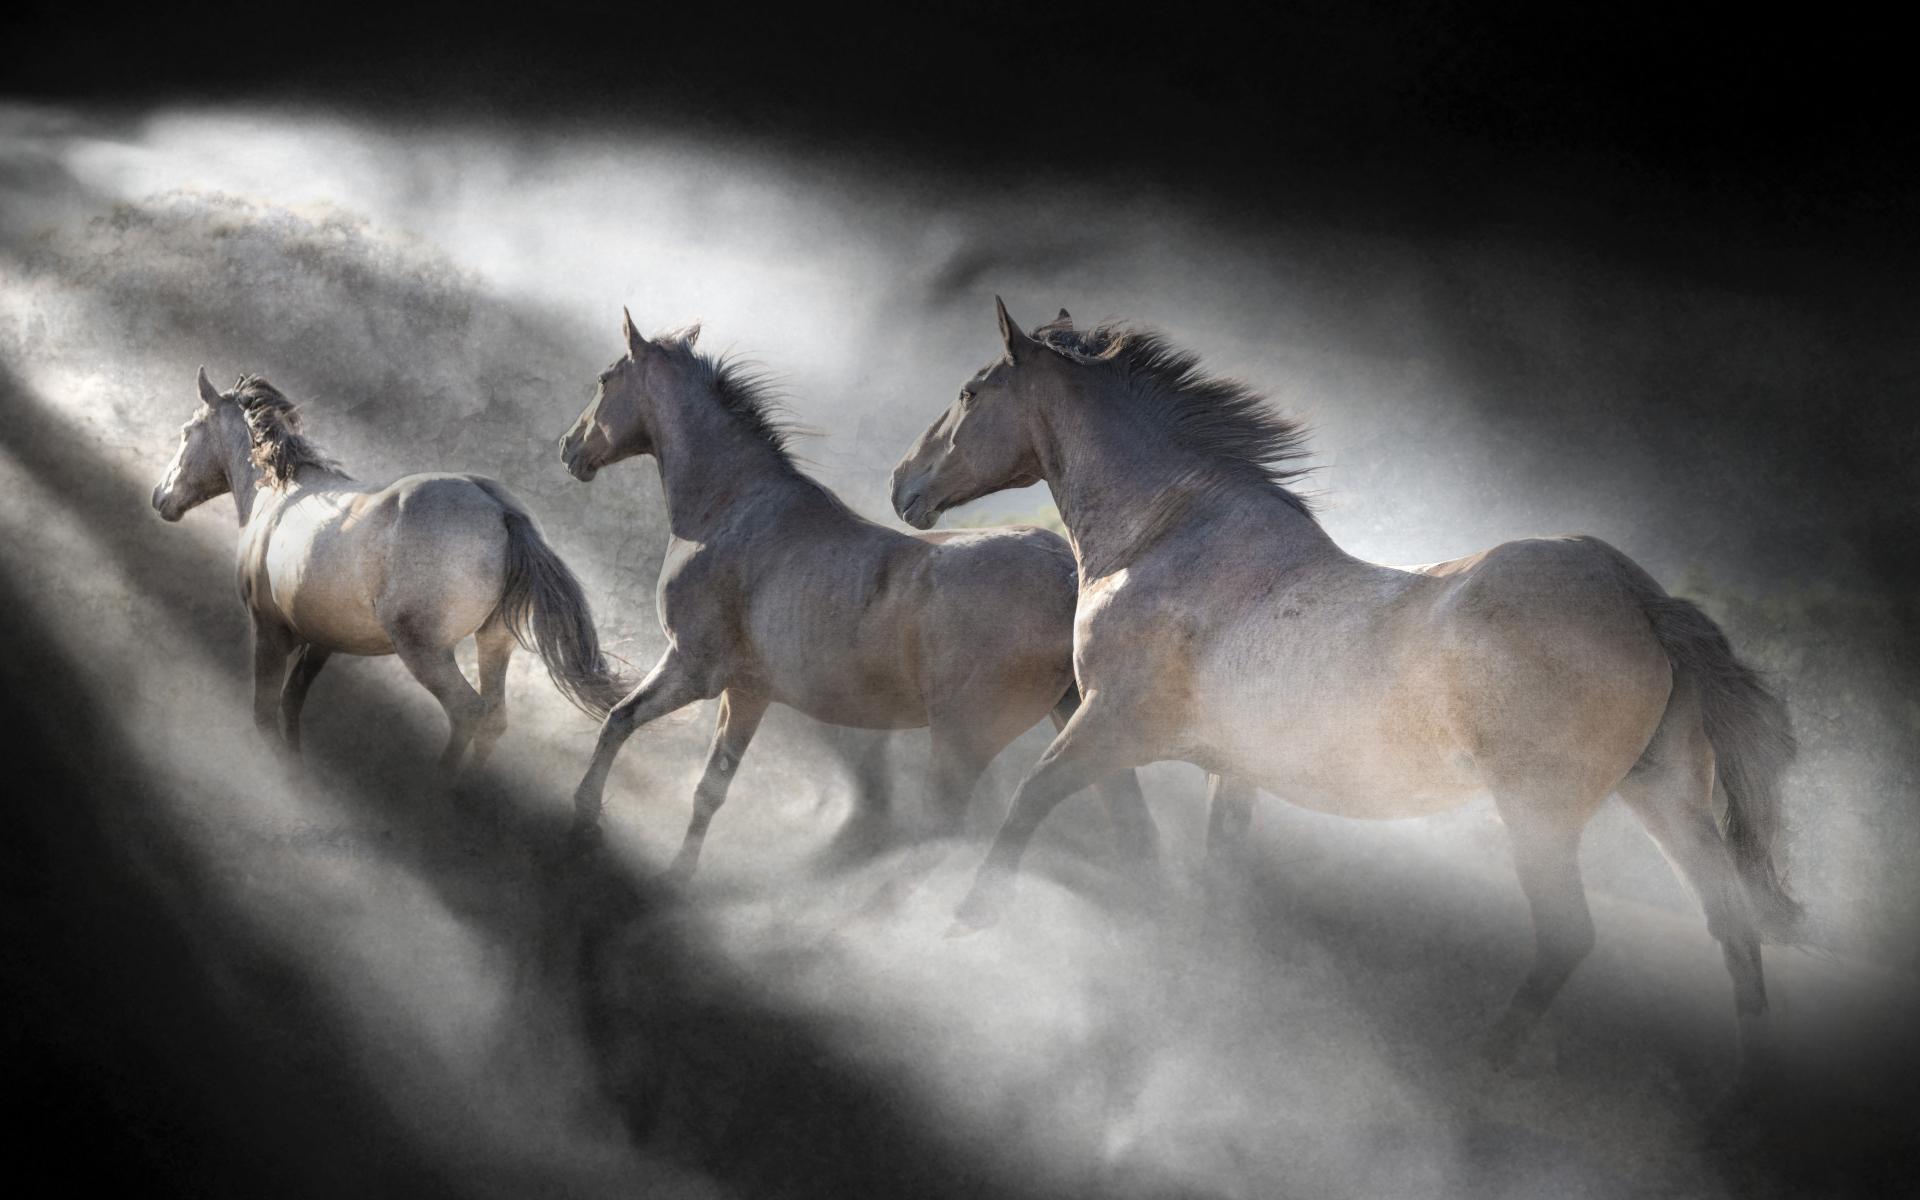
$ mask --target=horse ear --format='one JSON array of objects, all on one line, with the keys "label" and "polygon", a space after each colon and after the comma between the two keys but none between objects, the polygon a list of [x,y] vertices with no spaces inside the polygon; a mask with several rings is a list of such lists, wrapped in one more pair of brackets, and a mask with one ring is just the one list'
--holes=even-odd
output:
[{"label": "horse ear", "polygon": [[681,341],[689,348],[693,348],[702,331],[702,323],[697,320],[688,326],[682,335]]},{"label": "horse ear", "polygon": [[1058,316],[1033,330],[1033,335],[1037,341],[1041,332],[1052,332],[1072,329],[1071,316],[1063,307]]},{"label": "horse ear", "polygon": [[623,305],[623,321],[622,332],[631,358],[638,359],[649,344],[639,332],[633,322],[629,311]]},{"label": "horse ear", "polygon": [[221,399],[221,395],[209,378],[203,364],[198,370],[196,383],[198,392],[204,403],[209,406],[217,405]]},{"label": "horse ear", "polygon": [[1032,346],[1032,340],[1010,316],[1001,298],[995,295],[996,315],[1005,350],[1010,361],[1018,363],[1021,352]]}]

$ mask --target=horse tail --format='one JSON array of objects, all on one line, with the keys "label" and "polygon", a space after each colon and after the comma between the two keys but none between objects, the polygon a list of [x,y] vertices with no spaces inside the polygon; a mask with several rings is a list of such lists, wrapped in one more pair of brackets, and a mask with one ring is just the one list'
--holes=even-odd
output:
[{"label": "horse tail", "polygon": [[1668,594],[1629,558],[1607,547],[1626,568],[1626,576],[1674,669],[1676,680],[1687,677],[1700,691],[1704,730],[1714,752],[1717,781],[1726,801],[1722,830],[1748,895],[1757,933],[1765,940],[1788,944],[1800,940],[1805,919],[1802,907],[1786,888],[1774,863],[1773,846],[1780,824],[1779,780],[1798,749],[1785,703],[1764,686],[1759,675],[1737,658],[1723,630],[1694,603]]},{"label": "horse tail", "polygon": [[631,690],[602,651],[589,604],[576,577],[545,540],[527,509],[495,481],[475,478],[475,483],[501,504],[509,542],[503,592],[493,617],[509,627],[522,646],[539,654],[555,687],[574,705],[601,719]]}]

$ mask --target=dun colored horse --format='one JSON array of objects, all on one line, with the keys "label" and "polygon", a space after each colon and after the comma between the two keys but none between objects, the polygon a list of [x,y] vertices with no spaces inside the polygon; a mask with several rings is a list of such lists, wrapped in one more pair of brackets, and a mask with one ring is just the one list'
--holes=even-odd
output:
[{"label": "dun colored horse", "polygon": [[[913,536],[859,517],[794,463],[761,383],[738,367],[695,350],[698,327],[648,340],[625,317],[626,353],[600,374],[595,397],[560,443],[561,458],[575,478],[590,482],[601,468],[639,454],[658,462],[671,538],[658,585],[659,613],[670,646],[641,684],[608,714],[590,766],[576,792],[576,831],[589,841],[597,830],[607,776],[622,744],[637,728],[696,701],[721,697],[717,727],[673,876],[691,876],[710,823],[768,706],[778,701],[829,724],[884,729],[931,727],[932,746],[926,810],[941,832],[957,832],[977,779],[1002,748],[1051,712],[1062,724],[1077,703],[1070,666],[1075,567],[1066,542],[1045,530],[1018,528]],[[1131,773],[1110,780],[1104,792],[1125,851],[1150,855],[1156,833]]]},{"label": "dun colored horse", "polygon": [[[542,538],[527,510],[496,481],[472,475],[414,474],[380,487],[357,483],[302,434],[295,405],[264,378],[243,375],[231,391],[218,392],[202,368],[196,381],[201,402],[183,427],[178,451],[152,496],[152,506],[170,523],[206,500],[231,493],[240,523],[237,579],[254,626],[255,721],[262,733],[299,754],[301,714],[309,688],[332,654],[395,655],[445,709],[452,729],[439,763],[453,771],[471,745],[473,766],[483,763],[506,728],[504,680],[516,642],[536,648],[559,690],[583,709],[602,716],[624,690],[602,656],[588,605],[573,575]],[[470,635],[478,645],[480,688],[477,694],[456,664],[454,646]]]},{"label": "dun colored horse", "polygon": [[[1536,930],[1536,960],[1487,1047],[1497,1061],[1509,1056],[1595,940],[1576,857],[1583,828],[1608,795],[1620,795],[1698,893],[1733,980],[1744,1049],[1754,1050],[1765,1005],[1760,942],[1793,937],[1799,909],[1778,881],[1770,852],[1778,822],[1777,779],[1795,749],[1784,707],[1735,656],[1721,630],[1692,603],[1672,597],[1625,555],[1590,536],[1521,541],[1410,571],[1361,561],[1340,550],[1286,484],[1301,472],[1302,432],[1242,385],[1203,374],[1196,359],[1152,333],[1109,326],[1079,332],[1060,320],[1025,334],[998,306],[1003,354],[976,374],[895,469],[893,501],[902,518],[924,530],[947,508],[1000,489],[1046,480],[1068,529],[1080,569],[1074,660],[1083,703],[1024,782],[959,915],[964,925],[990,924],[1005,905],[1026,841],[1059,800],[1116,770],[1179,759],[1326,813],[1381,818],[1431,813],[1490,792],[1507,827]],[[1250,795],[1242,786],[1216,798],[1230,821]],[[1715,788],[1725,795],[1725,827],[1715,822]]]}]

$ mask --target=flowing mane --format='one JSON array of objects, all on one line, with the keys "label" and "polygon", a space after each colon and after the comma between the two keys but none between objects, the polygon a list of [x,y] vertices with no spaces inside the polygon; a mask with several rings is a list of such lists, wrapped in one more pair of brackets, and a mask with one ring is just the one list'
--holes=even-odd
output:
[{"label": "flowing mane", "polygon": [[1077,331],[1060,319],[1034,329],[1034,338],[1050,349],[1078,363],[1106,367],[1116,374],[1115,392],[1130,399],[1151,422],[1164,429],[1174,443],[1204,459],[1225,478],[1245,479],[1277,492],[1301,512],[1311,515],[1311,503],[1288,486],[1311,469],[1301,461],[1308,455],[1306,426],[1273,410],[1264,396],[1239,381],[1204,373],[1195,354],[1174,347],[1158,332],[1110,324]]},{"label": "flowing mane", "polygon": [[301,420],[297,405],[264,377],[243,374],[225,396],[237,403],[246,420],[252,439],[251,462],[261,470],[270,486],[281,486],[291,481],[301,467],[312,466],[342,476],[346,474],[339,464],[301,433]]},{"label": "flowing mane", "polygon": [[710,356],[696,351],[693,342],[698,326],[657,337],[653,343],[669,355],[699,384],[703,386],[721,410],[730,416],[738,426],[771,449],[783,472],[812,482],[795,459],[790,446],[802,431],[791,422],[774,390],[774,382],[766,373],[729,356]]}]

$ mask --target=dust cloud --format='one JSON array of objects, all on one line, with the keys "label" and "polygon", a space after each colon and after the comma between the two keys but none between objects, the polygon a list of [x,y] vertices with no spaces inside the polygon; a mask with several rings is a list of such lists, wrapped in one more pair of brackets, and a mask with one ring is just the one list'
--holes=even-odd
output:
[{"label": "dust cloud", "polygon": [[[215,1194],[287,1171],[314,1195],[380,1187],[468,1194],[1286,1196],[1846,1193],[1894,1179],[1911,1094],[1913,949],[1920,910],[1910,565],[1886,562],[1912,512],[1911,423],[1898,417],[1913,351],[1847,307],[1674,277],[1491,235],[1441,239],[1218,219],[1170,190],[1127,194],[1069,180],[982,190],[671,133],[544,136],[507,126],[423,127],[293,109],[184,109],[131,116],[19,106],[0,111],[0,377],[7,601],[19,621],[6,679],[38,745],[50,829],[21,894],[64,913],[97,872],[140,901],[96,932],[132,973],[149,925],[182,950],[172,998],[126,1028],[129,1042],[203,1041],[207,1055],[164,1060],[193,1106],[251,1097],[189,1171]],[[1055,311],[1154,324],[1313,424],[1323,521],[1349,551],[1390,562],[1432,561],[1526,534],[1595,532],[1707,607],[1790,699],[1805,748],[1787,786],[1789,878],[1821,923],[1818,949],[1768,952],[1790,1097],[1758,1113],[1717,1107],[1734,1065],[1731,994],[1697,907],[1618,805],[1597,819],[1583,848],[1601,939],[1514,1072],[1488,1073],[1473,1052],[1529,958],[1531,933],[1490,804],[1416,822],[1342,823],[1262,799],[1245,863],[1207,863],[1199,772],[1166,764],[1143,773],[1167,852],[1151,879],[1126,872],[1091,799],[1066,803],[1039,837],[1014,919],[974,938],[941,936],[991,824],[1045,732],[1011,746],[976,795],[970,834],[915,891],[890,894],[900,855],[828,869],[834,828],[858,802],[916,811],[925,737],[839,733],[777,713],[754,746],[684,895],[651,882],[678,842],[711,720],[707,707],[636,735],[613,775],[606,856],[569,864],[552,853],[595,731],[521,654],[509,680],[511,728],[477,794],[452,794],[432,776],[440,712],[393,660],[335,660],[307,711],[305,772],[291,776],[252,740],[245,621],[232,593],[233,510],[224,498],[167,527],[146,509],[204,362],[217,382],[258,371],[304,404],[308,431],[361,479],[440,469],[491,474],[524,498],[584,583],[610,648],[640,666],[662,650],[651,594],[666,535],[653,471],[643,462],[576,484],[553,448],[617,349],[621,305],[646,328],[706,320],[703,345],[746,353],[780,376],[808,467],[863,513],[890,523],[884,480],[896,457],[994,348],[992,294],[1032,323]],[[957,519],[999,520],[1046,504],[1039,490],[982,501]]]}]

